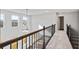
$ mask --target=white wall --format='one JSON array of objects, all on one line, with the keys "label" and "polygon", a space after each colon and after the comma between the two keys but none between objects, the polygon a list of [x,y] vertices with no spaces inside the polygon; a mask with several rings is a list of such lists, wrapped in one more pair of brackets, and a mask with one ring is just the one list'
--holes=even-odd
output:
[{"label": "white wall", "polygon": [[[2,42],[13,39],[14,38],[21,36],[25,34],[27,33],[25,32],[23,32],[22,28],[23,30],[21,22],[22,21],[22,17],[27,15],[20,13],[18,13],[6,10],[1,10],[1,14],[2,12],[5,16],[4,25],[3,23],[3,28],[1,28],[1,40]],[[19,19],[18,23],[19,23],[17,27],[12,27],[11,20],[11,15],[15,15],[19,16]],[[30,25],[29,24],[31,23],[28,23],[29,27]],[[30,22],[29,20],[28,22]]]},{"label": "white wall", "polygon": [[67,13],[63,13],[60,15],[64,16],[64,28],[66,32],[66,24],[70,24],[72,28],[73,28],[77,31],[79,31],[79,27],[78,29],[79,25],[79,14],[78,16],[79,13],[77,12],[71,12]]},{"label": "white wall", "polygon": [[[56,12],[51,12],[53,13],[46,13],[38,15],[33,15],[32,18],[32,26],[33,30],[37,30],[38,28],[38,26],[39,24],[43,26],[46,25],[44,26],[48,26],[52,24],[56,24],[56,31],[58,28],[58,24],[59,18],[58,20],[58,15],[56,15]],[[72,28],[73,28],[77,31],[79,31],[79,13],[77,12],[63,12],[65,13],[60,13],[61,16],[64,16],[64,28],[66,32],[66,24],[71,24]]]},{"label": "white wall", "polygon": [[52,25],[52,24],[56,24],[56,14],[54,13],[44,13],[46,14],[34,15],[32,17],[32,26],[33,30],[37,30],[39,25],[43,26],[47,26],[45,27]]}]

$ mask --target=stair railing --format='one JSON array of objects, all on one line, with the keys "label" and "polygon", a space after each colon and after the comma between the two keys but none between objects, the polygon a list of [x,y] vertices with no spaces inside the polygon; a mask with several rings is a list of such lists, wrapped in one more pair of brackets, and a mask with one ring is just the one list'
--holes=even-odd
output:
[{"label": "stair railing", "polygon": [[71,25],[67,25],[67,34],[71,43],[72,47],[75,49],[79,49],[79,35],[75,35],[75,33],[73,33]]},{"label": "stair railing", "polygon": [[[25,46],[25,49],[42,49],[42,48],[45,49],[46,46],[55,32],[55,25],[51,25],[51,26],[45,27],[44,25],[42,29],[39,29],[39,30],[30,33],[16,38],[14,39],[12,39],[5,42],[0,43],[0,47],[1,49],[5,49],[5,47],[7,47],[8,46],[9,49],[19,49],[20,48],[20,49],[24,49]],[[46,40],[46,30],[50,28],[50,33],[52,34],[50,36],[48,40]],[[39,35],[39,32],[42,32],[43,36],[41,36],[42,37],[41,40],[40,37],[39,37],[40,35]],[[19,46],[19,44],[21,45]],[[19,42],[21,42],[19,43]],[[39,43],[39,42],[41,42]],[[40,43],[42,43],[40,44]],[[40,46],[42,46],[40,47]]]}]

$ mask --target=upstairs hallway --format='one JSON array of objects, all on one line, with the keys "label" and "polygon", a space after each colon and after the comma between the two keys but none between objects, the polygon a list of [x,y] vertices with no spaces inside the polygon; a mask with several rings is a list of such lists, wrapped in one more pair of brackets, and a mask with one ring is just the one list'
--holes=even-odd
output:
[{"label": "upstairs hallway", "polygon": [[72,49],[72,47],[68,37],[65,31],[62,31],[60,30],[56,32],[55,33],[48,44],[46,48],[49,49]]}]

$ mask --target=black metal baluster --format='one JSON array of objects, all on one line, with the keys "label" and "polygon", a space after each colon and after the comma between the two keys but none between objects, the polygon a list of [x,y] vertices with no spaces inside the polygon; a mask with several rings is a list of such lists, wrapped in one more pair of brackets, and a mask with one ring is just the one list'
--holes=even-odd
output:
[{"label": "black metal baluster", "polygon": [[18,40],[17,42],[17,50],[18,48]]},{"label": "black metal baluster", "polygon": [[36,50],[37,48],[37,32],[36,34]]},{"label": "black metal baluster", "polygon": [[38,49],[38,45],[39,39],[38,41],[39,37],[38,39],[38,32],[37,34],[37,43],[35,44],[37,44],[36,48]]},{"label": "black metal baluster", "polygon": [[55,32],[55,23],[54,25],[54,34]]},{"label": "black metal baluster", "polygon": [[27,48],[27,36],[26,38],[26,50]]},{"label": "black metal baluster", "polygon": [[51,27],[52,34],[53,36],[53,23]]},{"label": "black metal baluster", "polygon": [[29,50],[30,48],[30,35],[29,37]]},{"label": "black metal baluster", "polygon": [[69,25],[69,38],[71,41],[71,29],[70,31],[71,25]]},{"label": "black metal baluster", "polygon": [[34,35],[34,50],[35,48],[35,33]]},{"label": "black metal baluster", "polygon": [[32,36],[32,50],[33,48],[33,34]]},{"label": "black metal baluster", "polygon": [[23,48],[23,38],[22,40],[22,50]]},{"label": "black metal baluster", "polygon": [[45,26],[43,26],[43,49],[45,49]]}]

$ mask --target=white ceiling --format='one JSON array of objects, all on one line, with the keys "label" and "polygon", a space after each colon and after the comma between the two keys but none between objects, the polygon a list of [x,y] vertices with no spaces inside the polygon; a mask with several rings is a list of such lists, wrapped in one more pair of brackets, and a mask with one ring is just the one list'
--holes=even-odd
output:
[{"label": "white ceiling", "polygon": [[[77,9],[27,9],[29,10],[25,9],[8,9],[8,11],[12,11],[18,13],[23,13],[24,14],[28,13],[28,15],[36,15],[45,13],[54,12],[77,12],[79,10]],[[27,11],[26,12],[26,10],[27,10]]]},{"label": "white ceiling", "polygon": [[29,15],[34,15],[46,13],[53,12],[77,12],[79,10],[77,9],[29,9],[28,12]]},{"label": "white ceiling", "polygon": [[18,13],[26,14],[27,13],[26,9],[5,9],[5,10]]}]

